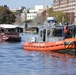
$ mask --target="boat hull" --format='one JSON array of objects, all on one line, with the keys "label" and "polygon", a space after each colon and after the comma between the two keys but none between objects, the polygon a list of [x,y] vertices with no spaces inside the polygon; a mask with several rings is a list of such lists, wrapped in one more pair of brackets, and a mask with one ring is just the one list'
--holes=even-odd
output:
[{"label": "boat hull", "polygon": [[61,40],[63,41],[53,42],[32,42],[34,43],[29,42],[25,42],[24,45],[24,50],[29,50],[33,51],[31,50],[40,51],[55,51],[59,50],[72,49],[76,49],[76,38],[68,38],[70,39]]}]

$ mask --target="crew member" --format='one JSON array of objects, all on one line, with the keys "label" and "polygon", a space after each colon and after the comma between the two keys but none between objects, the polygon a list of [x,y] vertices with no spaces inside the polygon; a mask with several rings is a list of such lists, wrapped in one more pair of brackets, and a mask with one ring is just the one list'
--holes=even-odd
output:
[{"label": "crew member", "polygon": [[65,23],[63,30],[63,39],[70,38],[70,31],[68,27],[68,23]]},{"label": "crew member", "polygon": [[73,26],[72,36],[75,38],[76,30],[76,26]]}]

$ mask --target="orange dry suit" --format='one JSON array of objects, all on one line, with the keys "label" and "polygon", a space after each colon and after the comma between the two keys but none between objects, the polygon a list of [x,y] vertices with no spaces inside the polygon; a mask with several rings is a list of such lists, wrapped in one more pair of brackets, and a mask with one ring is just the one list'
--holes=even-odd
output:
[{"label": "orange dry suit", "polygon": [[68,27],[64,27],[64,30],[65,38],[70,38],[70,29],[69,31]]},{"label": "orange dry suit", "polygon": [[66,27],[64,27],[64,33],[69,33],[70,32],[68,28]]}]

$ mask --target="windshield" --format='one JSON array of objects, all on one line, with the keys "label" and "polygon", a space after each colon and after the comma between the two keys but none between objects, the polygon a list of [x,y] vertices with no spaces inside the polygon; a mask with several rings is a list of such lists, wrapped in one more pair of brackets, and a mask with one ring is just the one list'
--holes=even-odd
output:
[{"label": "windshield", "polygon": [[31,34],[38,34],[38,28],[32,27],[28,28],[27,28],[25,32]]},{"label": "windshield", "polygon": [[56,37],[57,35],[57,37],[61,37],[62,35],[62,29],[54,29],[52,35]]}]

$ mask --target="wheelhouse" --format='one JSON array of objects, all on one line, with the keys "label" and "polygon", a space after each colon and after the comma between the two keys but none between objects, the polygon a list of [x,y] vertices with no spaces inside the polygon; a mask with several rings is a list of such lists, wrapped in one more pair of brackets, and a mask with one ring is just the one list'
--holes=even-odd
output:
[{"label": "wheelhouse", "polygon": [[[55,42],[63,39],[63,26],[57,25],[55,26],[42,26],[29,28],[26,30],[30,30],[31,34],[32,33],[30,37],[34,36],[35,37],[37,42],[54,42],[55,40]],[[74,26],[68,25],[70,26],[68,26],[72,34],[71,35],[72,37]]]}]

